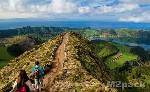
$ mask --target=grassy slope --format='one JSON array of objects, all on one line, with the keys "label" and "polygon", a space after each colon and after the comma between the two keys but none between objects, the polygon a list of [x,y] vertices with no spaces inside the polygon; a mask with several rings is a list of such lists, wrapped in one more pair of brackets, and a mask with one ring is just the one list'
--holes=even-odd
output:
[{"label": "grassy slope", "polygon": [[[7,50],[11,45],[10,45],[6,47],[2,46],[0,46],[0,68],[4,67],[4,66],[10,62],[11,59],[12,61],[15,57],[16,56],[12,56]],[[15,36],[11,38],[7,38],[4,40],[0,40],[0,45],[2,43],[3,44],[4,43],[15,44],[20,42],[24,40],[25,39],[29,39],[25,36],[24,35],[20,36]]]},{"label": "grassy slope", "polygon": [[6,65],[9,61],[15,58],[15,57],[9,54],[7,50],[8,47],[6,47],[0,46],[0,68],[1,68]]},{"label": "grassy slope", "polygon": [[[130,51],[131,48],[127,46],[124,45],[114,44],[121,52],[122,53],[122,57],[116,61],[114,62],[109,64],[108,66],[112,69],[113,69],[124,64],[126,61],[136,60],[138,57],[132,53]],[[115,56],[113,56],[109,58],[105,61],[107,62],[112,60],[117,57]],[[118,54],[120,54],[119,52]]]},{"label": "grassy slope", "polygon": [[[145,82],[145,87],[143,88],[144,87],[140,88],[139,89],[143,92],[150,92],[150,74],[149,69],[150,71],[150,66],[148,66],[150,64],[145,65],[147,66],[142,66],[135,67],[133,68],[131,73],[128,73],[128,77],[127,77],[129,81],[134,83],[142,81],[144,84]],[[138,76],[137,73],[138,72],[142,73],[141,74],[141,76]],[[135,76],[135,78],[132,77]]]},{"label": "grassy slope", "polygon": [[20,42],[29,37],[25,36],[26,35],[17,35],[19,36],[14,36],[10,38],[0,39],[0,43],[4,43],[15,44]]},{"label": "grassy slope", "polygon": [[96,49],[96,53],[97,52],[99,57],[101,58],[105,58],[110,55],[117,52],[119,50],[116,48],[117,47],[108,42],[100,40],[96,40],[91,42],[95,45]]},{"label": "grassy slope", "polygon": [[133,68],[131,73],[129,74],[128,78],[129,80],[133,80],[133,77],[131,76],[135,75],[136,77],[137,73],[135,72],[140,72],[141,74],[141,76],[134,79],[144,81],[150,86],[150,71],[149,73],[150,67],[150,62],[147,62],[145,65],[136,67]]},{"label": "grassy slope", "polygon": [[18,76],[19,70],[24,69],[25,69],[28,74],[30,74],[31,70],[31,69],[34,65],[35,60],[36,61],[39,61],[44,68],[45,69],[46,69],[45,65],[50,63],[50,60],[51,62],[53,58],[52,57],[54,54],[55,49],[56,51],[57,46],[59,46],[61,39],[62,36],[58,36],[55,38],[52,39],[54,40],[50,40],[38,46],[37,47],[32,49],[31,51],[27,51],[18,57],[13,60],[4,67],[1,69],[0,70],[0,89],[1,91],[3,87],[4,88],[3,90],[7,89],[8,86],[11,85],[12,81],[14,81],[14,79]]},{"label": "grassy slope", "polygon": [[[107,82],[105,81],[110,79],[110,77],[108,71],[108,70],[102,61],[98,59],[94,49],[92,45],[88,40],[84,38],[79,34],[74,33],[70,33],[69,39],[68,43],[66,47],[67,57],[66,62],[65,60],[63,69],[60,72],[59,77],[58,75],[55,81],[54,79],[54,85],[52,85],[51,90],[53,92],[53,91],[64,92],[104,92],[106,86],[103,84]],[[108,92],[115,92],[115,89],[109,89],[112,90]]]},{"label": "grassy slope", "polygon": [[[100,53],[107,51],[111,51],[112,49],[112,52],[114,48],[112,48],[110,47],[115,45],[121,52],[112,56],[108,58],[105,62],[111,61],[112,60],[118,56],[118,54],[122,53],[123,55],[123,57],[116,61],[116,63],[113,62],[113,63],[107,65],[112,69],[114,69],[114,68],[122,65],[125,61],[129,61],[132,60],[137,59],[137,56],[131,53],[130,50],[131,48],[127,46],[123,45],[122,45],[106,42],[97,42],[96,49],[97,47],[97,53],[100,55],[98,56],[103,56],[103,54],[99,54]],[[132,72],[127,73],[128,75],[123,78],[127,78],[128,82],[132,82],[135,83],[140,81],[144,81],[146,83],[146,87],[144,88],[136,88],[131,91],[130,91],[130,87],[129,90],[127,92],[150,92],[150,71],[149,73],[150,67],[150,63],[148,64],[145,65],[147,66],[143,66],[133,67],[133,68]],[[140,71],[142,72],[141,75],[143,75],[139,77],[134,79],[132,78],[133,74],[134,76],[136,75],[136,71]],[[111,49],[109,50],[105,50],[106,48],[109,49]],[[115,74],[117,75],[118,78],[120,75]],[[120,78],[116,80],[121,80]],[[108,55],[110,54],[106,54],[104,55]],[[122,74],[125,75],[127,74]],[[109,43],[109,45],[107,44]],[[107,47],[109,46],[109,48]],[[105,51],[103,51],[104,49]],[[113,73],[113,70],[112,71]],[[135,90],[137,91],[134,91]]]},{"label": "grassy slope", "polygon": [[[97,55],[98,53],[99,57],[104,58],[108,58],[103,62],[109,62],[117,57],[122,53],[122,57],[116,61],[108,64],[108,66],[111,68],[109,69],[113,69],[124,64],[126,62],[124,61],[129,61],[137,59],[137,56],[131,53],[130,51],[130,47],[123,45],[121,45],[109,42],[103,41],[92,41],[96,47]],[[119,48],[120,52],[117,53],[116,52],[117,52]],[[111,55],[114,53],[115,53],[117,54]]]}]

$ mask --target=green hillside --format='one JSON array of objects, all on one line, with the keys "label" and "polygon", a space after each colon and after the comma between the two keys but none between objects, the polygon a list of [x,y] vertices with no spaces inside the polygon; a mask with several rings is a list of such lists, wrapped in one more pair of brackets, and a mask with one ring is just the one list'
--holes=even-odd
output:
[{"label": "green hillside", "polygon": [[138,56],[133,54],[132,52],[131,54],[131,47],[126,46],[124,45],[114,44],[119,50],[120,52],[113,56],[110,57],[105,61],[108,62],[116,58],[120,55],[122,55],[121,58],[120,58],[114,62],[110,63],[108,66],[112,69],[113,69],[122,65],[127,61],[131,61],[139,59],[138,58]]},{"label": "green hillside", "polygon": [[146,44],[150,44],[150,40],[149,42],[150,36],[150,31],[146,30],[130,29],[125,28],[119,29],[103,28],[105,29],[97,29],[86,28],[85,30],[84,28],[81,32],[79,29],[79,32],[85,36],[90,37],[96,37],[94,36],[98,37],[109,38],[118,40],[122,42],[126,42],[137,43]]},{"label": "green hillside", "polygon": [[95,45],[97,54],[98,54],[98,56],[104,59],[106,59],[108,57],[113,55],[117,53],[119,49],[114,45],[110,42],[105,41],[101,40],[92,40],[91,42]]},{"label": "green hillside", "polygon": [[[133,54],[132,52],[131,54],[131,47],[125,46],[126,45],[121,45],[106,41],[95,40],[91,42],[96,46],[96,51],[99,56],[100,57],[104,59],[104,61],[106,64],[110,69],[114,69],[114,68],[122,66],[126,61],[130,61],[137,60],[138,56]],[[112,61],[115,59],[118,58],[118,59],[114,61],[116,62],[111,62]],[[110,61],[111,63],[109,63]]]},{"label": "green hillside", "polygon": [[39,61],[44,68],[44,69],[48,69],[44,66],[48,63],[50,64],[50,60],[51,62],[53,58],[52,56],[54,55],[54,51],[56,50],[57,46],[59,46],[61,39],[60,41],[61,37],[62,36],[58,36],[52,40],[47,41],[47,42],[40,45],[35,48],[34,47],[31,51],[27,51],[7,64],[6,66],[1,69],[0,70],[0,89],[1,91],[3,87],[5,90],[8,86],[9,87],[16,77],[18,76],[19,70],[24,69],[26,70],[28,74],[30,73],[31,69],[34,65],[35,60],[36,61]]},{"label": "green hillside", "polygon": [[13,56],[7,51],[8,47],[0,46],[0,68],[1,68],[6,65],[9,61],[15,58],[15,56]]},{"label": "green hillside", "polygon": [[[99,57],[103,58],[104,61],[107,66],[111,69],[112,75],[115,78],[112,80],[117,80],[124,82],[139,83],[140,81],[144,83],[145,83],[145,87],[140,87],[126,88],[126,91],[119,90],[119,92],[150,92],[150,73],[149,71],[150,67],[150,63],[148,61],[144,64],[143,65],[143,61],[139,61],[139,59],[143,59],[141,57],[143,54],[144,56],[147,55],[145,51],[139,47],[131,47],[123,45],[117,44],[111,42],[105,41],[95,40],[91,42],[95,44],[93,45],[96,46],[96,51]],[[113,61],[114,59],[118,59],[114,61]],[[109,62],[112,61],[114,62]],[[134,54],[133,52],[134,50]],[[148,50],[147,52],[149,52]]]},{"label": "green hillside", "polygon": [[21,35],[17,36],[16,36],[8,38],[0,38],[0,68],[1,68],[7,64],[8,62],[21,54],[25,51],[29,50],[34,47],[36,46],[36,44],[35,40],[28,37],[24,35],[21,36]]},{"label": "green hillside", "polygon": [[139,92],[150,92],[150,72],[149,74],[150,67],[150,63],[148,63],[142,66],[134,67],[133,68],[131,72],[127,72],[127,77],[130,82],[134,83],[139,82],[143,82],[145,86],[144,88],[142,87],[141,89],[139,86],[138,91]]}]

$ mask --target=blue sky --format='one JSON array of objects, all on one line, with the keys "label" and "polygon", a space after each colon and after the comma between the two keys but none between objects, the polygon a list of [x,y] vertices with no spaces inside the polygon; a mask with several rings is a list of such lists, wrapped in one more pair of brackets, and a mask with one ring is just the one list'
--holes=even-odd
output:
[{"label": "blue sky", "polygon": [[0,19],[3,20],[15,20],[19,19],[19,20],[23,19],[31,20],[29,19],[40,20],[65,20],[63,21],[70,20],[79,20],[98,21],[115,21],[134,22],[150,22],[150,0],[0,0]]}]

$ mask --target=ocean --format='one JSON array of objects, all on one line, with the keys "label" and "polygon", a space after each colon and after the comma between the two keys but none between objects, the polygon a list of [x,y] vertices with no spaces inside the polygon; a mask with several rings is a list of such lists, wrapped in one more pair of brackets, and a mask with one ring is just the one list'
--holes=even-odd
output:
[{"label": "ocean", "polygon": [[25,22],[21,21],[23,22],[0,22],[0,30],[7,29],[11,29],[23,27],[29,26],[34,27],[44,26],[49,27],[51,26],[56,27],[63,27],[78,28],[86,27],[95,28],[110,28],[115,29],[124,28],[135,29],[139,29],[150,30],[150,23],[141,23],[125,22],[107,22],[91,21],[35,21]]}]

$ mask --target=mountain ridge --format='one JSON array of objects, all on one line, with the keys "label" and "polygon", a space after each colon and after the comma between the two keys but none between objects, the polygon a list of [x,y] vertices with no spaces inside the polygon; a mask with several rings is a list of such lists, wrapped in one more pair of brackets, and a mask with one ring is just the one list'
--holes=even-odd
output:
[{"label": "mountain ridge", "polygon": [[[99,91],[106,91],[106,89],[110,91],[114,92],[117,90],[113,88],[107,88],[106,84],[104,83],[108,80],[111,80],[109,72],[106,67],[97,56],[95,52],[91,50],[93,49],[92,45],[87,39],[83,37],[79,34],[74,32],[69,32],[69,39],[67,44],[66,45],[66,51],[65,49],[67,59],[64,62],[63,66],[62,71],[59,71],[59,74],[55,77],[53,82],[49,90],[54,91],[83,91],[90,91],[94,90]],[[29,75],[30,69],[34,66],[34,62],[36,61],[40,61],[41,65],[44,69],[44,70],[48,72],[52,69],[49,66],[51,65],[55,55],[56,49],[57,51],[58,46],[60,46],[64,34],[61,34],[54,39],[46,42],[36,47],[31,50],[24,53],[14,60],[4,67],[5,68],[0,69],[0,80],[1,78],[0,85],[0,90],[1,90],[5,91],[11,84],[17,76],[20,69],[25,69]]]},{"label": "mountain ridge", "polygon": [[6,88],[7,88],[8,84],[10,86],[11,84],[17,76],[19,72],[19,70],[23,69],[27,70],[26,71],[28,75],[31,71],[31,69],[34,65],[34,62],[37,61],[39,61],[45,70],[47,69],[46,65],[49,65],[53,58],[54,52],[59,45],[60,43],[61,35],[60,35],[55,38],[44,43],[36,47],[29,51],[27,51],[18,57],[13,60],[4,67],[1,69],[0,70],[0,80],[1,78],[0,85],[0,90],[2,90]]}]

